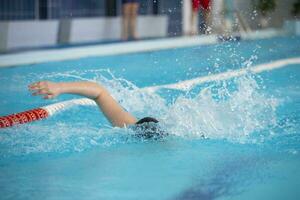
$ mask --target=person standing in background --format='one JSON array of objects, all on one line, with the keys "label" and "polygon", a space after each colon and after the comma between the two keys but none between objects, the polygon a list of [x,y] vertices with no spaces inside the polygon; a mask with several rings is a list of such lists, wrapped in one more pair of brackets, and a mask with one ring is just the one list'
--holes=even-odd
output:
[{"label": "person standing in background", "polygon": [[122,39],[124,40],[133,39],[137,39],[136,28],[136,24],[139,6],[139,1],[137,0],[122,0],[123,19],[122,20]]},{"label": "person standing in background", "polygon": [[208,23],[209,25],[209,19],[211,4],[211,0],[192,0],[192,11],[191,22],[192,26],[191,35],[195,35],[198,34],[198,28],[197,21],[198,13],[200,9],[201,8],[203,12],[204,20],[204,25],[205,33],[209,33],[209,28]]}]

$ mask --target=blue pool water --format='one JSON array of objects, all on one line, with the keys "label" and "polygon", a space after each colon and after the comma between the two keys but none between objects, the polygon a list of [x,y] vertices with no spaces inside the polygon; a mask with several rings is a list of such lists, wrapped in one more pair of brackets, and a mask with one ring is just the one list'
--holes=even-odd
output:
[{"label": "blue pool water", "polygon": [[1,199],[164,199],[176,200],[203,199],[300,199],[300,192],[298,186],[300,178],[300,64],[288,65],[282,68],[257,74],[251,74],[222,81],[213,81],[197,85],[188,91],[161,89],[153,93],[140,89],[145,87],[168,84],[219,73],[289,58],[300,57],[300,37],[281,37],[270,39],[220,44],[133,54],[102,57],[93,57],[61,62],[54,62],[0,69],[0,116],[79,97],[70,95],[61,96],[53,100],[45,100],[31,96],[27,89],[27,85],[37,80],[63,81],[90,80],[101,82],[126,109],[138,117],[151,116],[158,118],[163,126],[170,134],[166,139],[155,141],[138,139],[131,136],[132,132],[126,129],[112,128],[95,106],[76,106],[60,112],[49,119],[12,128],[0,130],[0,191]]}]

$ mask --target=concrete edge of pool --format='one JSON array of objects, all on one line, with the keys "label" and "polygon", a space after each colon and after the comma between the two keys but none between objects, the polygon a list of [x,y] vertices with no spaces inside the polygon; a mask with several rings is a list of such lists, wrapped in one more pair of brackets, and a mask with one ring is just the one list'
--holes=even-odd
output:
[{"label": "concrete edge of pool", "polygon": [[[96,45],[80,47],[72,47],[65,49],[57,49],[39,50],[17,53],[8,54],[4,55],[0,55],[0,67],[8,67],[20,65],[32,64],[56,61],[70,60],[75,59],[92,56],[103,56],[123,54],[152,51],[174,48],[179,48],[200,45],[205,45],[214,44],[218,42],[218,35],[204,35],[206,36],[183,37],[179,37],[162,39],[158,39],[143,41],[134,41],[132,42]],[[284,33],[282,30],[270,29],[246,33],[241,33],[240,35],[244,40],[261,39],[269,38],[283,35]]]}]

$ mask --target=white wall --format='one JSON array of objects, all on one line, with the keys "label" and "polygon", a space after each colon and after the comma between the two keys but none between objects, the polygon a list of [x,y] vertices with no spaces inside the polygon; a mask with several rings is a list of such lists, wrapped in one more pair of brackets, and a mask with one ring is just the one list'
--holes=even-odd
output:
[{"label": "white wall", "polygon": [[[121,17],[101,17],[99,18],[78,18],[60,21],[54,20],[49,20],[41,21],[33,20],[0,22],[0,51],[5,51],[23,48],[28,48],[48,46],[53,46],[59,43],[80,43],[113,40],[117,40],[121,39]],[[139,16],[137,22],[137,34],[139,38],[162,37],[167,37],[168,19],[166,15],[156,15],[154,16]]]},{"label": "white wall", "polygon": [[[64,20],[61,22],[59,38],[60,43],[74,43],[93,42],[98,41],[117,40],[121,39],[121,17],[104,17],[102,18],[78,18],[68,20]],[[139,16],[137,22],[137,34],[138,38],[161,37],[167,36],[168,18],[164,15],[159,15],[151,16]]]},{"label": "white wall", "polygon": [[88,42],[118,39],[122,38],[121,37],[121,22],[120,18],[116,18],[110,17],[112,18],[81,18],[65,20],[61,21],[59,39],[60,43],[77,43]]},{"label": "white wall", "polygon": [[162,37],[166,37],[168,33],[168,17],[165,15],[156,15],[152,16],[150,15],[146,15],[144,16],[140,16],[137,21],[137,36],[140,38]]},{"label": "white wall", "polygon": [[57,39],[59,22],[55,20],[45,21],[22,21],[0,22],[0,40],[1,38],[0,47],[0,51],[16,49],[27,47],[35,47],[55,45],[57,43]]}]

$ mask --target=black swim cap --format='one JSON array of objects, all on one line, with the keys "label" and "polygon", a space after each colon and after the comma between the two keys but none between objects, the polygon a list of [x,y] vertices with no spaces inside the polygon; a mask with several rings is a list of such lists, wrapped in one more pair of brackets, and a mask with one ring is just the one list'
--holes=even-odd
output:
[{"label": "black swim cap", "polygon": [[141,119],[137,122],[136,123],[136,124],[140,124],[152,122],[156,123],[160,122],[156,119],[151,117],[146,117]]},{"label": "black swim cap", "polygon": [[137,132],[137,136],[141,138],[148,139],[159,139],[167,135],[158,124],[159,121],[157,119],[150,117],[146,117],[139,120],[134,127],[135,132]]}]

